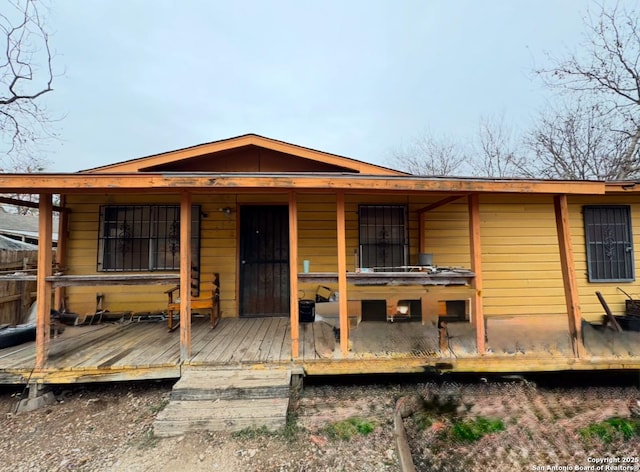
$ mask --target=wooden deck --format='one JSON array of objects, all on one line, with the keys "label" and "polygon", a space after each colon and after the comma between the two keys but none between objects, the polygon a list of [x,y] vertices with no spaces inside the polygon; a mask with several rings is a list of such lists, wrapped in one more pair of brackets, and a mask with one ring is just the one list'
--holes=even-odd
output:
[{"label": "wooden deck", "polygon": [[322,322],[300,324],[300,357],[292,361],[290,324],[287,318],[265,318],[246,319],[224,318],[215,330],[210,329],[206,319],[193,319],[192,332],[192,358],[183,364],[180,360],[179,332],[168,333],[164,322],[133,322],[67,327],[62,335],[51,340],[47,365],[42,371],[35,372],[35,342],[0,350],[0,384],[22,384],[31,381],[47,383],[61,383],[179,378],[184,370],[207,366],[249,365],[297,367],[309,375],[422,372],[433,370],[492,372],[513,372],[582,369],[640,369],[640,332],[599,331],[586,324],[583,328],[587,357],[579,359],[573,357],[565,320],[559,318],[542,318],[536,322],[515,317],[489,321],[487,327],[487,353],[481,357],[476,351],[474,327],[468,323],[449,323],[448,349],[440,351],[436,326],[412,322],[363,322],[350,330],[349,355],[342,357],[332,325]]}]

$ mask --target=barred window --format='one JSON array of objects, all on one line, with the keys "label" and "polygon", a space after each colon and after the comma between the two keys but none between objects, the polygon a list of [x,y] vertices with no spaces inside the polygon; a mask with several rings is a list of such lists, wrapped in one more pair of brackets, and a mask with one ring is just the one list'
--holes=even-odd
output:
[{"label": "barred window", "polygon": [[625,205],[615,205],[611,206],[583,206],[585,230],[588,275],[590,282],[614,282],[631,281],[635,279],[630,207]]},{"label": "barred window", "polygon": [[406,206],[400,205],[361,205],[359,209],[360,266],[369,268],[380,267],[397,267],[407,265],[409,249],[408,244],[408,234],[406,224]]},{"label": "barred window", "polygon": [[[135,271],[180,270],[180,207],[176,205],[101,205],[97,269],[101,271]],[[200,206],[192,206],[192,234],[191,243],[193,265],[199,265],[200,239]]]}]

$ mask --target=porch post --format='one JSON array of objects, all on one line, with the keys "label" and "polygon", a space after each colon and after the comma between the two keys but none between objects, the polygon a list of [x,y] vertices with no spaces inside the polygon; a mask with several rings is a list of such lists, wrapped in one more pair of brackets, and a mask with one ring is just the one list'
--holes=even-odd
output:
[{"label": "porch post", "polygon": [[347,277],[346,251],[345,208],[345,196],[343,191],[338,191],[336,204],[337,212],[337,245],[338,267],[338,281],[340,333],[340,344],[342,356],[345,357],[348,355],[348,339],[349,331],[348,308]]},{"label": "porch post", "polygon": [[576,279],[574,262],[569,225],[568,204],[566,195],[556,195],[554,198],[554,206],[561,264],[566,304],[568,316],[569,329],[571,336],[573,349],[575,358],[585,357],[585,351],[582,336],[582,318]]},{"label": "porch post", "polygon": [[180,349],[181,361],[187,361],[191,356],[191,264],[191,226],[192,214],[191,207],[192,203],[191,198],[191,193],[188,191],[183,191],[181,195],[180,218]]},{"label": "porch post", "polygon": [[[69,212],[65,208],[65,196],[60,194],[60,207],[58,223],[58,238],[55,259],[57,269],[58,268],[63,268],[66,261],[66,255],[68,243],[68,232],[67,230],[69,217],[68,216]],[[59,287],[54,290],[54,309],[59,310],[64,304],[66,291],[65,287]]]},{"label": "porch post", "polygon": [[478,194],[470,194],[468,198],[469,225],[471,269],[475,274],[472,284],[474,291],[472,301],[472,306],[473,310],[472,315],[474,322],[476,334],[476,342],[478,353],[482,355],[485,354],[485,322],[483,310],[482,292],[483,288],[482,258],[480,228],[480,211],[479,198]]},{"label": "porch post", "polygon": [[42,370],[47,362],[50,337],[50,318],[52,286],[51,282],[46,281],[46,277],[52,275],[52,194],[42,192],[39,196],[39,209],[38,222],[39,226],[36,287],[37,304],[36,321],[36,353],[35,370]]},{"label": "porch post", "polygon": [[290,280],[290,315],[291,337],[291,352],[294,359],[299,358],[299,327],[298,304],[298,232],[297,209],[297,197],[295,191],[290,191],[289,194],[289,254]]},{"label": "porch post", "polygon": [[425,237],[425,212],[418,211],[418,241],[419,245],[418,250],[419,253],[425,253],[426,251],[425,246],[426,248]]}]

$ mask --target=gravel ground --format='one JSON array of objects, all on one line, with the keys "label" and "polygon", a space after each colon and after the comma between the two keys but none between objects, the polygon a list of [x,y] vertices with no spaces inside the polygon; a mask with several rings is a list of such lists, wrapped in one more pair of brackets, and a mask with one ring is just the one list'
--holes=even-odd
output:
[{"label": "gravel ground", "polygon": [[[156,382],[71,386],[54,389],[58,401],[53,405],[28,413],[14,414],[21,391],[17,389],[0,390],[2,425],[0,471],[216,471],[400,471],[393,432],[393,412],[398,398],[409,396],[418,400],[424,409],[405,420],[415,463],[418,471],[501,471],[536,470],[535,467],[589,465],[589,460],[605,457],[639,459],[640,437],[614,438],[608,444],[597,438],[585,439],[579,434],[580,429],[611,417],[629,417],[628,400],[640,396],[637,386],[611,386],[568,388],[544,388],[521,382],[473,383],[451,382],[435,379],[439,381],[350,385],[307,385],[292,401],[290,426],[276,434],[259,431],[245,431],[237,434],[203,433],[165,439],[154,438],[152,428],[154,417],[168,402],[171,382]],[[504,429],[487,435],[474,442],[461,441],[450,435],[456,424],[479,418],[497,418],[504,424]],[[356,427],[352,433],[346,426]]]}]

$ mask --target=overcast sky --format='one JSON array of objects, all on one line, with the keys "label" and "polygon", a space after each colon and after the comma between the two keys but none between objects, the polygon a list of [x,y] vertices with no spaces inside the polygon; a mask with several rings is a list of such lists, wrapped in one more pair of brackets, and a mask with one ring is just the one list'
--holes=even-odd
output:
[{"label": "overcast sky", "polygon": [[579,44],[587,0],[482,0],[361,0],[312,1],[296,0],[246,1],[197,0],[52,0],[47,19],[58,74],[52,93],[46,97],[49,110],[63,119],[57,125],[62,141],[51,144],[49,171],[75,171],[249,133],[253,133],[381,165],[391,165],[390,153],[426,130],[467,141],[476,135],[480,117],[502,115],[516,128],[526,128],[551,96],[530,71],[546,62],[545,51],[559,55]]}]

